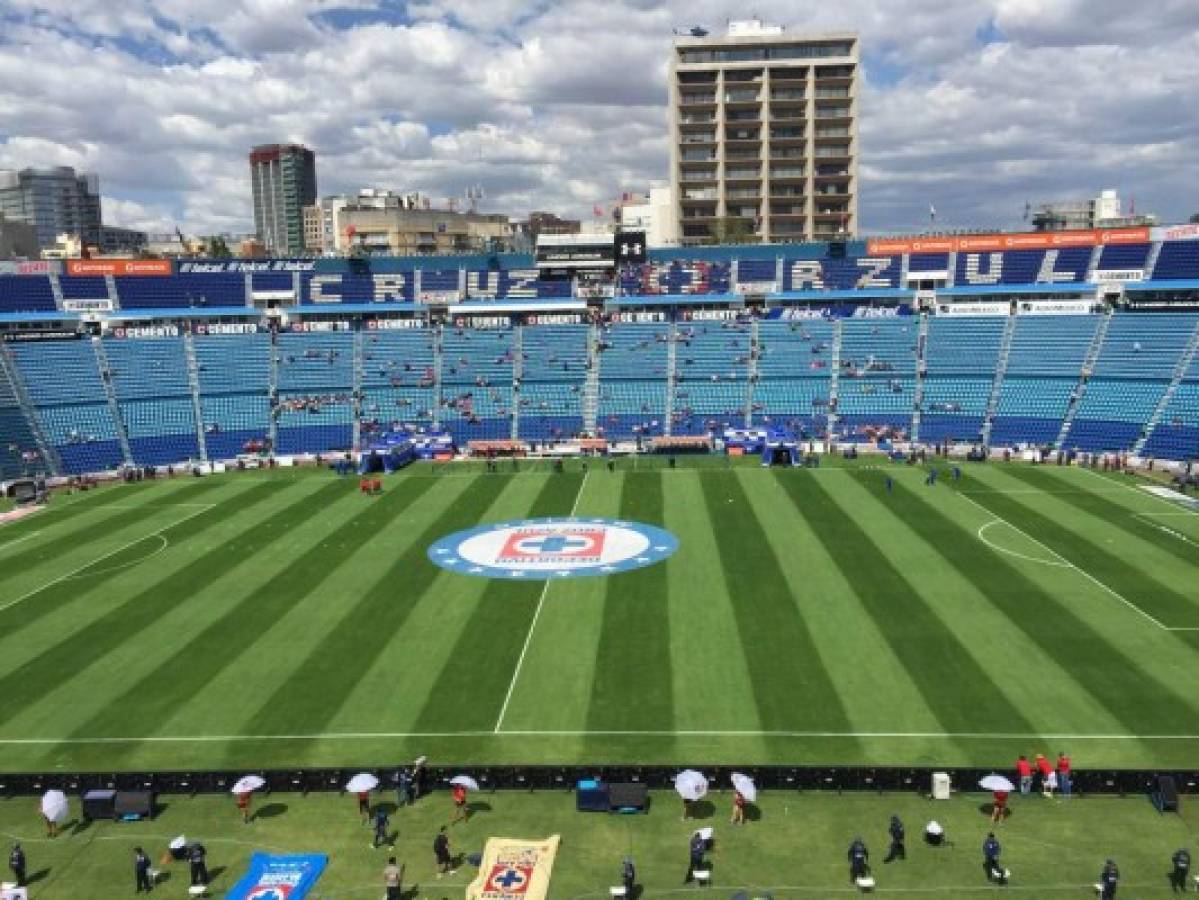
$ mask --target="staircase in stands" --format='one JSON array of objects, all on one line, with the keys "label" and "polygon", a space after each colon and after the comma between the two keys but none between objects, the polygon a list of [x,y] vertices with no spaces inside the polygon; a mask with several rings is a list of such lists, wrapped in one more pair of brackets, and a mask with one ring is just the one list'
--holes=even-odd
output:
[{"label": "staircase in stands", "polygon": [[361,427],[363,400],[364,360],[364,333],[360,328],[353,332],[351,401],[352,415],[351,446],[356,451],[362,449],[361,438]]},{"label": "staircase in stands", "polygon": [[279,337],[277,328],[272,328],[270,335],[268,375],[268,407],[269,411],[268,432],[268,440],[272,453],[278,446],[278,425],[279,403],[278,391],[280,358]]},{"label": "staircase in stands", "polygon": [[583,427],[586,434],[597,435],[601,361],[602,355],[599,351],[599,325],[592,323],[587,332],[587,375],[583,390],[582,405]]},{"label": "staircase in stands", "polygon": [[930,315],[923,311],[920,315],[920,325],[915,350],[916,357],[914,397],[910,436],[911,442],[918,442],[923,408],[926,366],[926,357]]},{"label": "staircase in stands", "polygon": [[102,339],[98,337],[92,337],[91,342],[96,357],[100,378],[115,426],[116,435],[123,455],[124,464],[128,466],[134,466],[134,460],[125,424],[112,381],[112,373]]},{"label": "staircase in stands", "polygon": [[1177,391],[1199,350],[1199,323],[1197,323],[1184,352],[1179,359],[1172,374],[1171,382],[1159,400],[1141,435],[1132,447],[1132,456],[1141,456],[1145,446]]},{"label": "staircase in stands", "polygon": [[199,369],[195,351],[194,342],[190,329],[183,329],[183,342],[189,386],[195,423],[199,458],[204,462],[208,461],[205,424],[202,412],[202,406],[200,396]]},{"label": "staircase in stands", "polygon": [[827,428],[830,438],[835,434],[836,427],[839,422],[838,403],[839,377],[841,368],[842,330],[843,318],[837,317],[834,321],[830,366],[831,368],[829,390],[829,413],[827,419]]},{"label": "staircase in stands", "polygon": [[676,367],[677,363],[677,347],[678,339],[677,324],[671,320],[668,333],[667,356],[667,383],[663,427],[663,434],[668,437],[672,434],[677,375]]},{"label": "staircase in stands", "polygon": [[523,342],[524,326],[518,324],[514,329],[512,350],[513,354],[512,375],[512,400],[510,412],[511,419],[510,428],[510,439],[514,441],[519,440],[520,430],[520,411],[521,383],[523,379],[524,359]]},{"label": "staircase in stands", "polygon": [[759,320],[754,316],[751,320],[750,343],[750,351],[748,359],[747,384],[745,407],[745,414],[744,424],[747,429],[752,426],[753,406],[753,398],[759,375],[760,341],[760,333]]},{"label": "staircase in stands", "polygon": [[1009,313],[1001,340],[994,381],[989,395],[984,417],[981,437],[983,447],[989,446],[992,429],[998,407],[1018,317],[1014,314]]},{"label": "staircase in stands", "polygon": [[441,427],[442,402],[443,356],[443,326],[439,324],[433,327],[433,373],[434,377],[432,407],[432,426],[436,429]]},{"label": "staircase in stands", "polygon": [[1054,445],[1055,450],[1062,450],[1074,418],[1093,372],[1113,317],[1114,312],[1110,309],[1102,315],[1091,341],[1080,375],[1079,381],[1071,395],[1063,421]]}]

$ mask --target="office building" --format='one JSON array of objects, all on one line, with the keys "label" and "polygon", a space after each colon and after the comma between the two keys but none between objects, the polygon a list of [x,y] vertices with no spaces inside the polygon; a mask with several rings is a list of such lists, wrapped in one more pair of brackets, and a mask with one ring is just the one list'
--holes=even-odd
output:
[{"label": "office building", "polygon": [[254,147],[250,154],[255,229],[258,238],[277,256],[302,256],[305,252],[303,209],[315,203],[317,198],[315,155],[312,150],[300,145],[290,144],[285,145],[273,144]]},{"label": "office building", "polygon": [[28,260],[37,259],[39,250],[36,229],[32,224],[20,221],[10,220],[0,216],[0,260],[8,260],[19,259]]},{"label": "office building", "polygon": [[1098,196],[1089,200],[1075,201],[1061,201],[1038,204],[1032,214],[1031,220],[1035,231],[1087,230],[1097,228],[1116,228],[1153,226],[1157,224],[1157,217],[1149,214],[1136,215],[1134,210],[1126,214],[1122,210],[1122,201],[1115,189],[1105,189]]},{"label": "office building", "polygon": [[715,37],[698,28],[674,41],[669,69],[671,176],[677,237],[681,244],[724,242],[788,242],[842,239],[858,232],[857,208],[859,41],[856,33],[800,34],[753,20],[730,23],[727,34]]},{"label": "office building", "polygon": [[35,226],[39,248],[54,247],[59,234],[68,234],[79,238],[84,245],[90,246],[99,244],[101,221],[101,204],[97,175],[79,174],[69,166],[45,169],[0,170],[0,216],[10,220],[29,223]]}]

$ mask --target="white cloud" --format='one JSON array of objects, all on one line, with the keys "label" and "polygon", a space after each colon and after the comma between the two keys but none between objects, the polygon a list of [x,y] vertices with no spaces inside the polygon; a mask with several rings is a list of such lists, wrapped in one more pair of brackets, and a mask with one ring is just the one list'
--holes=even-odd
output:
[{"label": "white cloud", "polygon": [[[488,208],[515,213],[541,207],[588,218],[592,205],[667,176],[665,74],[672,29],[704,24],[717,31],[737,8],[714,0],[657,4],[636,0],[420,0],[397,18],[372,0],[122,0],[0,0],[0,165],[74,165],[100,174],[109,217],[122,224],[179,222],[184,231],[247,230],[251,225],[247,152],[255,142],[302,141],[316,149],[322,194],[374,185],[459,197],[469,185],[483,184]],[[1179,189],[1199,162],[1191,96],[1199,71],[1199,5],[1190,0],[1157,0],[1151,12],[1119,0],[894,0],[847,0],[803,10],[804,30],[860,30],[872,79],[862,91],[862,218],[870,231],[921,226],[931,200],[946,224],[1016,225],[1025,200],[1086,195],[1112,185],[1171,220],[1199,210],[1199,198]],[[754,8],[767,21],[795,22],[792,0],[762,0]],[[348,8],[371,16],[340,19]]]}]

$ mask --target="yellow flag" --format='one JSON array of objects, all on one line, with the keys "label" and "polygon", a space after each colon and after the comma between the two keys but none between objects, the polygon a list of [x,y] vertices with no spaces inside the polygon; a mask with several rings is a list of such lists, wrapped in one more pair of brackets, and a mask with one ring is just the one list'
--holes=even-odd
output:
[{"label": "yellow flag", "polygon": [[466,900],[544,900],[547,894],[553,865],[560,839],[557,834],[542,840],[528,840],[504,838],[489,838],[486,844],[478,877],[466,888]]}]

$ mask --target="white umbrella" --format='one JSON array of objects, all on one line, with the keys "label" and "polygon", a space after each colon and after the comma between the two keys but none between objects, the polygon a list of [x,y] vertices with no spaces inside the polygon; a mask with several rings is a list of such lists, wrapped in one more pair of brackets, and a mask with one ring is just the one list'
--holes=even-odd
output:
[{"label": "white umbrella", "polygon": [[68,812],[68,799],[62,791],[56,790],[48,790],[44,795],[41,802],[41,810],[46,819],[55,823],[65,820]]},{"label": "white umbrella", "polygon": [[236,794],[250,793],[263,787],[266,783],[264,779],[256,775],[247,775],[238,780],[231,788],[231,793]]},{"label": "white umbrella", "polygon": [[346,792],[356,793],[373,790],[377,788],[379,784],[378,778],[369,773],[361,773],[352,777],[346,785]]},{"label": "white umbrella", "polygon": [[731,779],[734,789],[744,797],[747,802],[755,802],[757,792],[755,783],[749,776],[739,773],[733,773]]},{"label": "white umbrella", "polygon": [[1013,783],[1007,778],[1001,775],[995,774],[991,774],[981,779],[979,785],[982,789],[990,791],[1012,791],[1014,787]]},{"label": "white umbrella", "polygon": [[168,844],[168,849],[173,850],[182,850],[186,845],[187,841],[185,835],[180,835],[172,839]]},{"label": "white umbrella", "polygon": [[479,785],[475,779],[466,775],[457,775],[448,782],[452,785],[461,786],[470,791],[479,791]]},{"label": "white umbrella", "polygon": [[708,788],[708,781],[702,773],[694,770],[686,770],[676,775],[674,781],[676,791],[684,801],[697,801],[706,795]]}]

